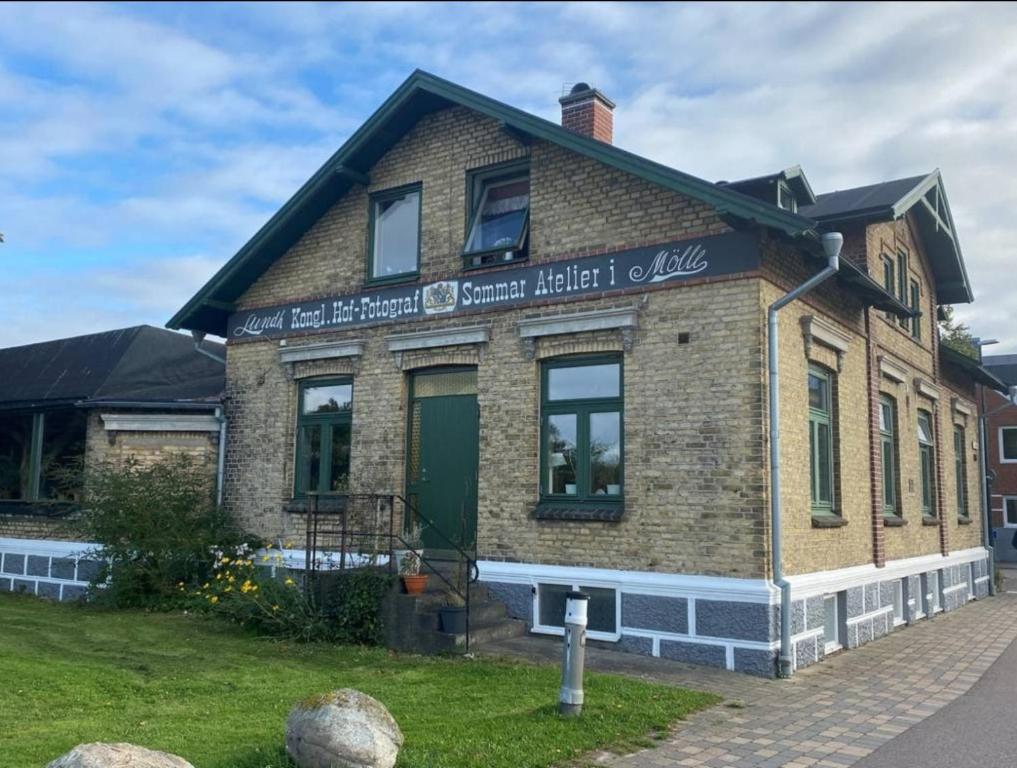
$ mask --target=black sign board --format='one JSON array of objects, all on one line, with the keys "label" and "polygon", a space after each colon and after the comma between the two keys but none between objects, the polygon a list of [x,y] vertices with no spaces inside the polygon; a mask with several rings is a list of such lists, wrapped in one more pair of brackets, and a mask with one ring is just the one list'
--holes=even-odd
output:
[{"label": "black sign board", "polygon": [[278,337],[318,330],[340,330],[368,324],[405,321],[420,317],[450,315],[511,307],[535,301],[564,301],[585,296],[666,283],[680,283],[691,279],[715,277],[758,269],[761,257],[754,237],[735,232],[597,255],[481,273],[426,284],[413,283],[345,295],[238,312],[229,317],[228,338]]}]

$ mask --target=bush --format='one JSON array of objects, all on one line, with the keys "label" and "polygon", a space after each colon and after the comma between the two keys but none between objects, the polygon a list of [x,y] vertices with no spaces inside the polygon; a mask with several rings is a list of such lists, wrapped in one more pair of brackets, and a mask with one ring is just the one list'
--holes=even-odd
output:
[{"label": "bush", "polygon": [[92,597],[115,607],[174,607],[182,602],[177,584],[200,583],[211,576],[215,546],[234,546],[243,540],[228,516],[215,504],[213,484],[206,469],[183,454],[153,463],[141,463],[132,457],[121,463],[101,463],[85,469],[83,509],[78,525],[80,536],[99,545],[95,556],[105,563],[93,584]]},{"label": "bush", "polygon": [[[232,549],[217,551],[211,578],[198,587],[190,588],[184,582],[178,585],[179,592],[197,600],[195,605],[265,635],[307,642],[321,641],[376,645],[381,639],[380,600],[391,583],[389,575],[372,569],[325,573],[320,577],[329,584],[324,605],[319,605],[294,577],[282,565],[282,556],[277,554],[256,556],[246,544]],[[277,575],[272,575],[271,566],[275,566]]]}]

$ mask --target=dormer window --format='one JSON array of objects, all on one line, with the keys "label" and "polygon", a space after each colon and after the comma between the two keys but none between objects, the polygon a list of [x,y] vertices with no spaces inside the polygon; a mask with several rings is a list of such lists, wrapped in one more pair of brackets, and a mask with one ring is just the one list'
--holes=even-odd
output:
[{"label": "dormer window", "polygon": [[470,218],[467,238],[463,253],[467,267],[484,266],[521,260],[527,257],[526,246],[529,218],[530,182],[528,166],[515,165],[476,173],[470,179],[469,188]]},{"label": "dormer window", "polygon": [[779,208],[795,213],[797,212],[797,201],[790,187],[785,182],[778,182],[778,198],[777,203]]}]

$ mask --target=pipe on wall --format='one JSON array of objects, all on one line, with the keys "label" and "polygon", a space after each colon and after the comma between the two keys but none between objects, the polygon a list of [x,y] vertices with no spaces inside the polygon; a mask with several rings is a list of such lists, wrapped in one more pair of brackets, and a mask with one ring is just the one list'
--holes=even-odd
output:
[{"label": "pipe on wall", "polygon": [[782,514],[780,472],[779,368],[779,340],[777,316],[781,309],[812,290],[838,272],[840,252],[843,244],[843,235],[838,232],[822,234],[822,244],[827,260],[827,267],[770,305],[768,309],[768,356],[769,396],[768,400],[770,472],[771,547],[773,582],[781,592],[779,676],[785,678],[790,677],[793,670],[791,640],[791,584],[783,577],[782,550]]}]

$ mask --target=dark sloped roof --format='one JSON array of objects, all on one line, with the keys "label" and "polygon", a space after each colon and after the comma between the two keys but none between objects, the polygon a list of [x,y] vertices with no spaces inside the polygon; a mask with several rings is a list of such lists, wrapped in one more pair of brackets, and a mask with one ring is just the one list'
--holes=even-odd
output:
[{"label": "dark sloped roof", "polygon": [[926,175],[904,178],[850,189],[831,192],[818,195],[815,205],[801,206],[799,210],[802,214],[814,219],[830,220],[839,216],[848,215],[852,217],[871,212],[889,214],[896,203],[925,179]]},{"label": "dark sloped roof", "polygon": [[761,176],[733,181],[718,181],[717,184],[755,197],[767,196],[772,200],[776,200],[776,192],[774,186],[778,181],[783,181],[790,187],[796,198],[799,208],[816,202],[816,197],[807,178],[799,165],[795,165],[778,172]]},{"label": "dark sloped roof", "polygon": [[[129,328],[15,347],[0,349],[0,409],[73,403],[87,400],[145,402],[218,400],[224,390],[225,366],[195,351],[190,336],[149,326],[137,326]],[[223,345],[205,342],[205,348],[219,355],[225,354]]]},{"label": "dark sloped roof", "polygon": [[799,207],[799,213],[812,219],[824,227],[832,227],[849,222],[891,221],[912,212],[931,264],[938,302],[942,304],[965,303],[973,301],[973,295],[968,278],[941,174],[937,169],[931,173],[818,195],[816,205]]},{"label": "dark sloped roof", "polygon": [[995,355],[983,357],[983,365],[996,376],[1008,385],[1017,386],[1017,354],[1012,354],[1008,355]]},{"label": "dark sloped roof", "polygon": [[974,381],[1006,394],[1008,390],[1007,384],[999,378],[995,371],[990,370],[974,358],[955,350],[944,344],[940,344],[939,348],[942,361],[959,369]]},{"label": "dark sloped roof", "polygon": [[426,72],[417,69],[348,140],[210,280],[166,325],[224,335],[233,304],[247,288],[354,184],[366,184],[371,167],[424,115],[458,104],[500,122],[506,132],[526,143],[534,139],[545,140],[711,205],[730,219],[755,222],[792,237],[803,237],[818,246],[818,237],[812,221],[773,205],[660,164],[573,131]]}]

